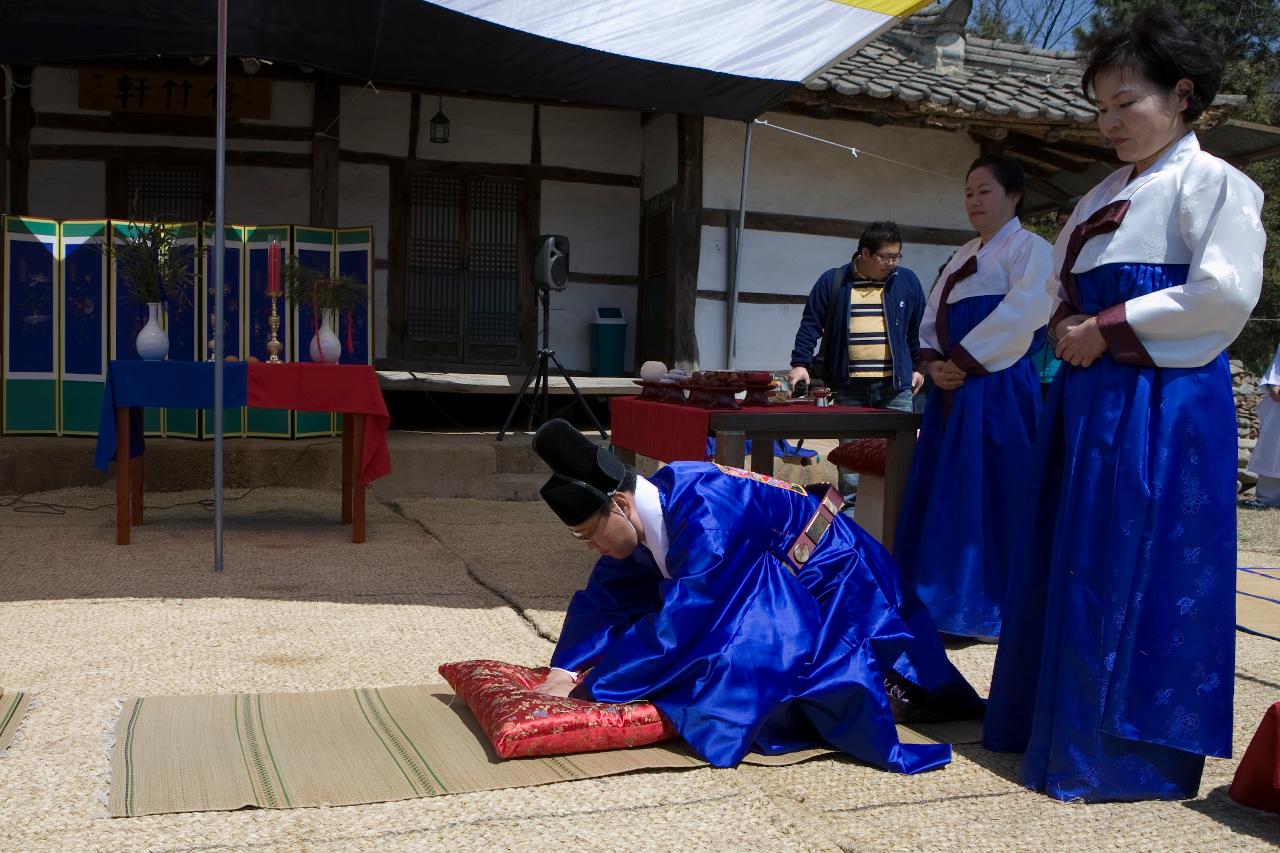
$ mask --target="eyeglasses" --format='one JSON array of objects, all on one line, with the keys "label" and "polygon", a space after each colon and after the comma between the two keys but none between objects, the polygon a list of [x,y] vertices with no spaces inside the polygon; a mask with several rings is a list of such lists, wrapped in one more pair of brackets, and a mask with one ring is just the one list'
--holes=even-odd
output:
[{"label": "eyeglasses", "polygon": [[893,254],[877,252],[873,253],[877,259],[886,264],[898,264],[903,258],[903,253],[895,253]]},{"label": "eyeglasses", "polygon": [[600,513],[597,517],[597,522],[589,533],[579,530],[570,529],[571,536],[580,541],[588,542],[595,538],[601,531],[607,520],[607,516],[612,513],[612,507],[608,507],[606,512]]}]

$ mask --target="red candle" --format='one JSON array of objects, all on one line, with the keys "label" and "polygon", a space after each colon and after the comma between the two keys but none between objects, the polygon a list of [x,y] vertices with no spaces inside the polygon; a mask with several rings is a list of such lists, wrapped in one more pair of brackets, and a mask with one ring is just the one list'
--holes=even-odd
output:
[{"label": "red candle", "polygon": [[273,239],[268,249],[268,279],[267,296],[278,297],[280,293],[280,273],[281,255],[278,241]]}]

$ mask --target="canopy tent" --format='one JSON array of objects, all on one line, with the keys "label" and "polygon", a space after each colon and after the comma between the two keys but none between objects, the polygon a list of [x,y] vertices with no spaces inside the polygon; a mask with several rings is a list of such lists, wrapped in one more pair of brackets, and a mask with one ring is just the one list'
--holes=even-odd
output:
[{"label": "canopy tent", "polygon": [[[697,114],[742,120],[758,115],[795,85],[817,74],[922,6],[921,0],[671,0],[643,3],[607,0],[235,0],[229,6],[227,53],[317,69],[377,85],[398,85]],[[163,56],[212,55],[216,38],[216,4],[207,0],[41,0],[0,0],[0,63],[27,64]]]},{"label": "canopy tent", "polygon": [[[929,0],[670,0],[641,4],[619,0],[239,0],[229,7],[228,0],[98,0],[91,4],[69,0],[0,0],[0,64],[41,64],[149,57],[216,56],[217,86],[214,279],[222,278],[227,57],[235,56],[289,63],[383,86],[398,85],[695,114],[748,121],[782,99],[791,88],[811,78],[924,5]],[[214,571],[223,569],[223,419],[215,418],[215,510]],[[215,410],[223,400],[222,338],[216,335]],[[748,160],[744,155],[742,204],[736,241],[741,246]],[[223,295],[215,301],[215,328],[222,325]]]}]

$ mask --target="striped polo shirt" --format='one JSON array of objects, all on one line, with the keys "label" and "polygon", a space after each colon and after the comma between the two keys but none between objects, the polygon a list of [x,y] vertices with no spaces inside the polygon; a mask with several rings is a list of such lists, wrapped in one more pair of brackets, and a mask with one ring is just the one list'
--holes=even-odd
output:
[{"label": "striped polo shirt", "polygon": [[892,358],[888,343],[887,326],[883,303],[884,282],[854,278],[850,292],[848,347],[849,379],[882,379],[893,376]]}]

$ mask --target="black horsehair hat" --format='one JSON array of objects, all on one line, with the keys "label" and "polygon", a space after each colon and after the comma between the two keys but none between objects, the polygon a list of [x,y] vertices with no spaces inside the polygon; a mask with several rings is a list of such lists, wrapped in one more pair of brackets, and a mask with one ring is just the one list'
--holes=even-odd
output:
[{"label": "black horsehair hat", "polygon": [[623,482],[626,472],[625,465],[607,449],[600,447],[563,419],[553,419],[542,425],[535,434],[532,445],[535,452],[555,472],[540,491],[541,496],[563,522],[571,527],[581,524],[608,504],[611,496]]}]

